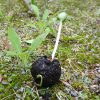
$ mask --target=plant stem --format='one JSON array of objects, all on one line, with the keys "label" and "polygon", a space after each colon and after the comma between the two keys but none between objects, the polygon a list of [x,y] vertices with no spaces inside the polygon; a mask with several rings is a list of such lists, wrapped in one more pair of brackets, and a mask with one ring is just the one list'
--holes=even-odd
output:
[{"label": "plant stem", "polygon": [[61,33],[62,25],[62,21],[61,19],[58,31],[56,40],[53,52],[52,53],[52,61],[54,59],[56,51],[57,51],[59,41]]},{"label": "plant stem", "polygon": [[43,78],[42,75],[38,74],[40,75],[37,75],[37,78],[40,78],[40,84],[37,85],[41,87],[43,82]]}]

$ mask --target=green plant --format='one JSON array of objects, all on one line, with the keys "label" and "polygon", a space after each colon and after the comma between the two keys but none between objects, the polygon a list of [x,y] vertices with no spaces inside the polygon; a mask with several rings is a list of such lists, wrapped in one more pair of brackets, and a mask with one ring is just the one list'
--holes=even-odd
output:
[{"label": "green plant", "polygon": [[[55,32],[53,24],[54,22],[54,18],[53,18],[49,16],[50,12],[48,9],[46,9],[41,13],[39,8],[35,5],[32,5],[33,10],[37,20],[35,20],[37,21],[33,23],[31,22],[27,23],[27,26],[30,27],[31,27],[38,31],[39,30],[38,34],[39,34],[43,33],[46,28],[49,27],[51,31],[50,34],[54,36],[56,36],[56,30]],[[29,41],[25,41],[30,43],[33,41],[27,40]],[[43,13],[43,14],[42,15],[42,13]],[[56,17],[56,19],[57,19],[57,18]]]},{"label": "green plant", "polygon": [[[49,10],[47,9],[44,11],[44,13],[41,15],[41,13],[40,13],[40,9],[35,5],[32,4],[32,8],[37,19],[36,22],[33,23],[32,22],[29,22],[29,24],[27,24],[28,27],[32,27],[32,28],[35,28],[37,31],[39,30],[39,32],[38,32],[40,34],[44,32],[44,30],[48,27],[51,29],[50,24],[51,24],[51,19],[49,18]],[[41,16],[40,15],[41,15]]]},{"label": "green plant", "polygon": [[10,41],[12,46],[12,50],[7,52],[8,55],[16,56],[20,58],[24,64],[25,65],[27,65],[28,60],[31,52],[33,52],[33,50],[37,49],[40,45],[42,42],[42,40],[43,42],[50,31],[50,29],[48,28],[46,28],[45,33],[42,34],[36,37],[36,40],[35,38],[33,42],[32,40],[32,43],[30,47],[29,47],[27,51],[22,51],[21,42],[20,43],[20,38],[13,28],[11,27],[9,27],[8,30],[8,37]]},{"label": "green plant", "polygon": [[12,47],[16,53],[21,53],[22,51],[21,45],[20,38],[13,28],[11,27],[9,27],[8,30],[8,37],[12,45]]},{"label": "green plant", "polygon": [[[38,20],[38,23],[35,23],[40,26],[36,28],[41,31],[39,31],[39,37],[38,35],[35,39],[29,40],[26,41],[26,42],[31,44],[28,49],[27,51],[23,51],[23,48],[21,46],[21,40],[19,36],[14,29],[15,28],[9,27],[8,30],[8,37],[11,43],[12,49],[11,47],[11,51],[7,51],[7,55],[14,56],[18,56],[16,57],[20,58],[24,65],[25,66],[27,66],[28,60],[30,56],[31,53],[41,45],[42,41],[44,41],[46,37],[50,32],[50,29],[46,22],[49,15],[49,14],[48,10],[45,10],[43,16],[43,17],[40,17],[40,13],[38,7],[34,5],[32,5],[33,9]],[[40,18],[43,20],[41,22]],[[41,29],[38,29],[39,28]]]},{"label": "green plant", "polygon": [[38,19],[40,18],[40,14],[39,10],[37,6],[32,4],[32,8],[34,12],[34,13]]}]

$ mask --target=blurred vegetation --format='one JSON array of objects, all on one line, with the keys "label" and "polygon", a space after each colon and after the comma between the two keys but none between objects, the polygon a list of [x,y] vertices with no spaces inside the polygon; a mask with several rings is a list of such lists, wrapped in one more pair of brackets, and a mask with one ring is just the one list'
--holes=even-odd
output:
[{"label": "blurred vegetation", "polygon": [[[0,0],[0,100],[28,100],[32,99],[34,100],[38,100],[46,94],[45,91],[48,91],[51,95],[51,100],[71,100],[75,99],[84,100],[99,100],[100,96],[100,4],[99,0],[49,0],[46,4],[46,0],[34,0],[35,4],[39,9],[39,16],[37,11],[35,14],[30,13],[26,5],[23,1],[19,0]],[[56,56],[59,60],[61,64],[62,70],[61,82],[48,89],[42,88],[37,89],[37,88],[34,84],[33,86],[32,77],[30,73],[31,64],[35,60],[40,56],[45,55],[51,56],[55,41],[55,37],[57,32],[59,23],[57,19],[58,14],[63,11],[67,13],[67,18],[64,23],[62,31],[62,35],[60,40],[59,47],[57,51]],[[23,53],[16,57],[13,52],[7,53],[11,50],[15,51],[11,44],[10,40],[8,39],[9,35],[8,28],[13,26],[13,30],[12,34],[16,33],[20,39],[20,43]],[[29,48],[34,40],[35,39],[43,34],[49,26],[50,31],[47,37],[43,39],[41,45],[30,52]],[[47,8],[49,15],[45,21],[43,15]],[[26,60],[28,61],[26,65]],[[36,15],[37,12],[37,17]]]}]

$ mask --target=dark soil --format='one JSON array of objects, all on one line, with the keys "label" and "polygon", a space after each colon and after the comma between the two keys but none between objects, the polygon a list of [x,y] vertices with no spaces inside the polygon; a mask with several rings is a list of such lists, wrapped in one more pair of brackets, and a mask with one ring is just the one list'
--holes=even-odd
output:
[{"label": "dark soil", "polygon": [[61,69],[59,61],[55,59],[52,61],[50,61],[46,56],[42,56],[44,57],[41,57],[32,64],[31,73],[36,83],[39,84],[40,82],[40,78],[37,78],[37,75],[42,75],[43,79],[42,85],[43,87],[47,87],[51,86],[55,84],[59,81],[61,74]]}]

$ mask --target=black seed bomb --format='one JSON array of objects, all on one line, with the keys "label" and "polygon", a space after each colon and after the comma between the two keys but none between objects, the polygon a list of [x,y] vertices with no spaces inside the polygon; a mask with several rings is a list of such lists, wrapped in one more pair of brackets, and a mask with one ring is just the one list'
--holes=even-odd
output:
[{"label": "black seed bomb", "polygon": [[42,86],[45,87],[49,87],[58,82],[60,78],[61,74],[61,69],[59,61],[55,59],[52,61],[51,61],[46,57],[48,56],[43,56],[41,57],[32,64],[31,72],[32,76],[33,77],[35,82],[38,84],[39,84],[41,79],[37,78],[37,75],[41,75],[43,79]]}]

